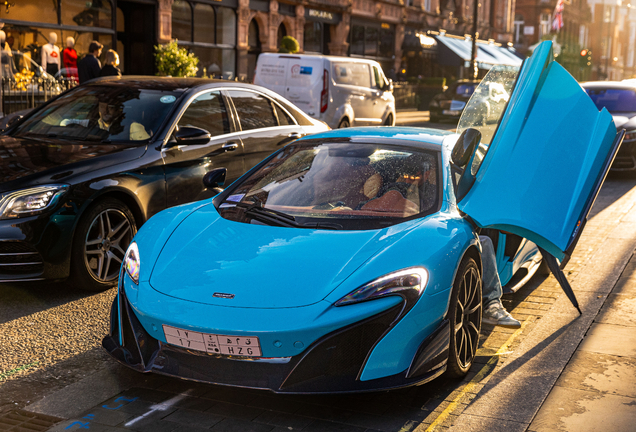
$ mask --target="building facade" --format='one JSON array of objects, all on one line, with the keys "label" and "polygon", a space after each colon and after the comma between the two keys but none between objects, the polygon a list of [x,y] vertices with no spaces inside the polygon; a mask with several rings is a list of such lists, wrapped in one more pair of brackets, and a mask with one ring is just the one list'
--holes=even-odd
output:
[{"label": "building facade", "polygon": [[[57,45],[63,50],[68,36],[73,36],[80,57],[85,54],[91,41],[98,40],[108,49],[115,49],[121,57],[121,68],[125,74],[154,74],[154,45],[177,39],[179,44],[195,53],[200,60],[199,75],[248,80],[252,78],[259,52],[277,52],[282,37],[289,35],[299,40],[300,52],[371,58],[378,60],[391,77],[457,75],[456,71],[449,72],[437,64],[435,40],[427,36],[427,32],[443,29],[448,33],[462,36],[473,32],[473,0],[93,0],[31,0],[12,3],[1,17],[9,49],[30,53],[36,62],[42,46],[49,42],[51,33],[56,33]],[[515,0],[482,0],[479,7],[478,22],[479,37],[505,44],[513,40]]]}]

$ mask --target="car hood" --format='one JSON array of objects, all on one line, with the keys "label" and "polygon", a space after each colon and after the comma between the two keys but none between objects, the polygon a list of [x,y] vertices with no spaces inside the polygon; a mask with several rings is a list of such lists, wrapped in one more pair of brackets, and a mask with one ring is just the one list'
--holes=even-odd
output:
[{"label": "car hood", "polygon": [[11,190],[33,185],[56,182],[64,183],[71,177],[78,174],[139,158],[145,153],[146,144],[139,145],[87,144],[84,143],[64,140],[38,140],[22,138],[16,138],[3,134],[0,138],[0,191]]},{"label": "car hood", "polygon": [[375,253],[404,235],[417,225],[417,220],[380,230],[364,231],[340,231],[305,229],[254,225],[227,220],[221,217],[212,204],[195,211],[175,229],[157,259],[149,281],[154,289],[166,295],[193,302],[232,307],[255,308],[284,308],[305,306],[321,301]]},{"label": "car hood", "polygon": [[623,113],[619,114],[612,114],[615,125],[617,129],[624,128],[628,130],[636,129],[636,113]]}]

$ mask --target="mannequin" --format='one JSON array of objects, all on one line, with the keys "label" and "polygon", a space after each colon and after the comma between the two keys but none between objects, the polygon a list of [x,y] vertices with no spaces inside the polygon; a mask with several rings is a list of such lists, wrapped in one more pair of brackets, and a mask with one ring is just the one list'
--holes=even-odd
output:
[{"label": "mannequin", "polygon": [[8,77],[12,76],[11,61],[10,57],[12,56],[11,51],[6,41],[6,33],[0,29],[0,63],[2,67],[2,77]]},{"label": "mannequin", "polygon": [[70,78],[78,79],[77,70],[77,53],[73,46],[75,42],[73,37],[68,37],[66,40],[66,48],[62,51],[63,59],[63,64],[67,71],[67,77]]},{"label": "mannequin", "polygon": [[54,31],[49,34],[49,42],[42,47],[42,67],[44,67],[47,73],[53,76],[59,71],[60,67],[60,52],[59,48],[55,44],[57,41],[57,35]]}]

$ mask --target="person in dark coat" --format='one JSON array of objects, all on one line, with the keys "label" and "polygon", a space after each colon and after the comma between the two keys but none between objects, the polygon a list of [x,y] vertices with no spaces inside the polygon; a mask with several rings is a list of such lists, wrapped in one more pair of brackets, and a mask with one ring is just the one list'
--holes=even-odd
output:
[{"label": "person in dark coat", "polygon": [[101,54],[103,45],[97,41],[93,41],[89,46],[89,52],[78,64],[78,69],[79,83],[81,84],[99,76],[101,71],[101,64],[98,58]]},{"label": "person in dark coat", "polygon": [[113,50],[108,50],[106,54],[105,63],[104,67],[101,69],[100,76],[104,77],[105,76],[120,76],[122,75],[120,70],[117,66],[119,65],[119,57],[117,53]]}]

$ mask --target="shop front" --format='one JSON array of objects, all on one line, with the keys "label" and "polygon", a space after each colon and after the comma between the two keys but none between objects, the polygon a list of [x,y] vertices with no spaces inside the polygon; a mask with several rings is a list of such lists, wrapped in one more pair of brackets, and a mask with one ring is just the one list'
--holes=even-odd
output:
[{"label": "shop front", "polygon": [[175,0],[172,6],[172,38],[178,40],[179,46],[185,47],[199,58],[198,70],[198,76],[232,79],[236,76],[236,46],[237,20],[236,16],[237,0],[205,1],[195,1]]},{"label": "shop front", "polygon": [[306,7],[305,10],[305,18],[303,42],[303,48],[305,53],[319,53],[327,55],[331,54],[329,47],[331,42],[332,26],[338,25],[342,20],[342,15],[336,12]]}]

